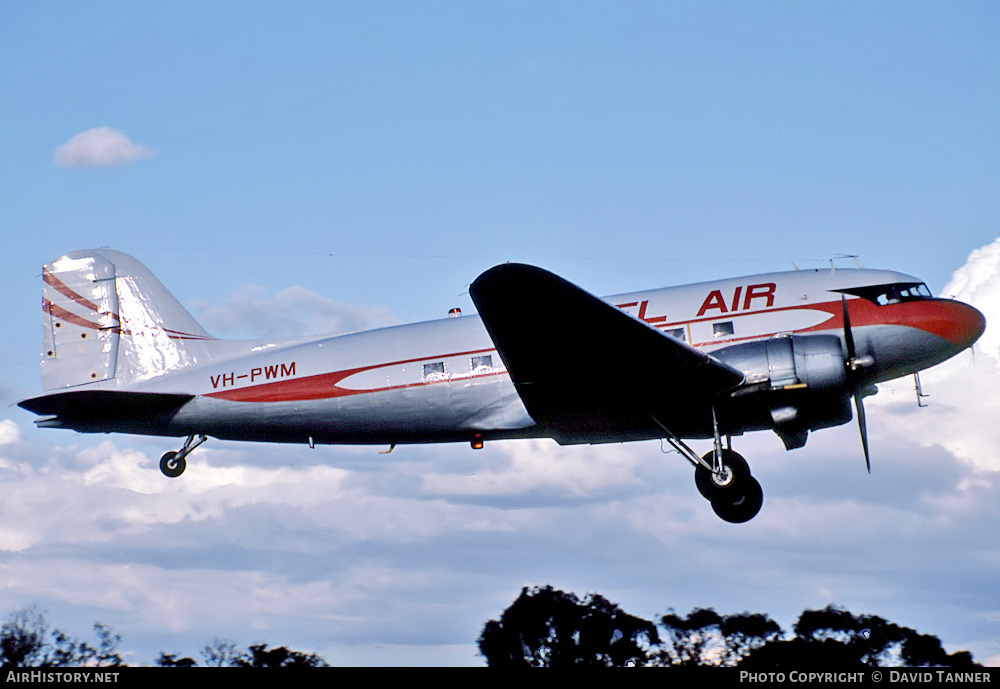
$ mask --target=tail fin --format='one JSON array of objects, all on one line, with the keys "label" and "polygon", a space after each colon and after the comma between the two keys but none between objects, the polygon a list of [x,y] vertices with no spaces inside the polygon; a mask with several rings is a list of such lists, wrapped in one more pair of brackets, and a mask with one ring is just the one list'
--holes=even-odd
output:
[{"label": "tail fin", "polygon": [[44,389],[50,390],[115,379],[121,382],[139,381],[203,361],[208,354],[208,341],[214,340],[145,266],[127,254],[107,249],[77,251],[63,256],[43,268],[42,380]]}]

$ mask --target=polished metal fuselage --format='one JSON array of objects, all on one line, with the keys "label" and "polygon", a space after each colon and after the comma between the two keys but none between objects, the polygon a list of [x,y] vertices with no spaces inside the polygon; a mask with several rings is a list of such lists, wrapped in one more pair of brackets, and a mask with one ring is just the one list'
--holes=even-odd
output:
[{"label": "polished metal fuselage", "polygon": [[[142,331],[137,322],[156,320],[156,311],[149,309],[130,324],[122,320],[117,374],[98,382],[60,388],[191,395],[191,399],[169,414],[111,418],[68,425],[52,418],[49,424],[82,430],[176,436],[204,434],[223,439],[322,444],[375,444],[441,442],[544,436],[526,410],[488,333],[477,316],[464,316],[338,336],[266,341],[225,341],[203,336],[151,337],[155,322]],[[931,299],[878,306],[847,291],[860,286],[920,282],[915,278],[894,272],[853,269],[776,273],[617,295],[605,300],[643,321],[706,352],[766,338],[817,335],[844,337],[843,300],[848,306],[858,355],[871,358],[860,382],[869,385],[919,371],[947,359],[970,344],[959,332],[971,318],[961,302]],[[641,376],[656,361],[596,361],[579,376]],[[652,437],[648,429],[624,428],[617,433],[595,435],[589,442],[607,442]],[[711,432],[708,418],[700,427],[671,429],[680,437],[702,437]],[[565,327],[586,339],[588,323],[566,322]],[[756,422],[741,429],[739,419],[729,419],[727,432],[758,429]],[[538,304],[559,320],[560,304]]]}]

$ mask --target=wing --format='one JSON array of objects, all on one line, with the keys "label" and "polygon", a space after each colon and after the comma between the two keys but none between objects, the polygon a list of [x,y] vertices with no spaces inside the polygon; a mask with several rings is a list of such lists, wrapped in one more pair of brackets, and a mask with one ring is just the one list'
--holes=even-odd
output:
[{"label": "wing", "polygon": [[615,441],[663,436],[654,418],[682,438],[711,435],[711,404],[718,394],[743,382],[743,373],[671,337],[550,272],[525,264],[502,264],[481,274],[470,287],[470,294],[522,400],[533,419],[560,443]]}]

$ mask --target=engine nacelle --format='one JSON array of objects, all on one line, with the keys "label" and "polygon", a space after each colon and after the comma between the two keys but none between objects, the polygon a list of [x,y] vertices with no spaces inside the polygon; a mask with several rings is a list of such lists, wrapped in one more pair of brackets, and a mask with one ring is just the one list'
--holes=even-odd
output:
[{"label": "engine nacelle", "polygon": [[832,335],[789,336],[733,345],[713,352],[713,356],[745,373],[745,381],[733,394],[722,415],[727,423],[720,419],[720,425],[757,429],[771,428],[779,435],[788,449],[804,446],[809,430],[840,425],[851,420],[845,355],[839,337]]},{"label": "engine nacelle", "polygon": [[733,345],[713,352],[713,356],[727,364],[742,371],[746,377],[742,388],[748,391],[767,390],[787,390],[803,388],[816,392],[831,392],[845,390],[847,379],[844,355],[839,337],[832,335],[816,335],[812,336],[787,336]]}]

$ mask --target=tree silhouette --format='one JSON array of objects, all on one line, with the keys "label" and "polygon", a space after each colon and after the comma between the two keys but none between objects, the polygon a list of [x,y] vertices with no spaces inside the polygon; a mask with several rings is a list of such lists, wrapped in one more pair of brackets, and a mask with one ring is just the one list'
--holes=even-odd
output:
[{"label": "tree silhouette", "polygon": [[176,654],[167,654],[162,651],[155,664],[160,667],[193,667],[197,665],[196,661],[189,657],[177,658]]},{"label": "tree silhouette", "polygon": [[50,629],[44,614],[35,608],[28,608],[14,612],[0,628],[0,664],[4,667],[118,667],[125,665],[117,649],[121,639],[111,628],[95,622],[94,629],[98,639],[97,647],[76,639],[58,629]]},{"label": "tree silhouette", "polygon": [[41,657],[48,631],[44,617],[36,608],[17,610],[0,628],[0,659],[3,667],[15,667],[36,665],[35,661]]},{"label": "tree silhouette", "polygon": [[210,667],[222,667],[235,666],[241,655],[234,640],[215,638],[201,650],[201,654],[205,660],[205,664]]},{"label": "tree silhouette", "polygon": [[904,639],[901,649],[901,659],[904,665],[912,667],[930,666],[953,667],[972,667],[977,665],[973,660],[972,654],[967,651],[959,651],[951,654],[947,654],[936,636],[918,634],[911,630],[907,630],[912,633]]},{"label": "tree silhouette", "polygon": [[547,587],[521,590],[521,594],[499,619],[487,622],[478,641],[480,651],[491,667],[606,667],[645,663],[648,647],[659,642],[655,625],[651,622],[625,613],[602,596],[590,594],[582,601],[574,595]]},{"label": "tree silhouette", "polygon": [[[308,654],[283,647],[268,648],[267,644],[250,645],[245,651],[240,651],[232,640],[216,638],[201,650],[206,666],[215,667],[328,667],[326,661],[317,654]],[[161,652],[156,665],[163,667],[192,667],[197,665],[196,661],[189,657],[179,658],[175,655]]]},{"label": "tree silhouette", "polygon": [[282,647],[268,649],[266,644],[250,645],[247,653],[236,660],[235,665],[239,667],[253,667],[257,668],[270,667],[326,667],[327,664],[324,659],[315,654],[307,654]]},{"label": "tree silhouette", "polygon": [[765,614],[745,612],[723,617],[720,627],[720,631],[725,641],[727,664],[736,664],[752,652],[770,643],[774,643],[780,640],[783,635],[781,627]]},{"label": "tree silhouette", "polygon": [[672,612],[662,616],[660,622],[665,631],[665,638],[660,649],[655,655],[655,664],[687,666],[707,664],[711,650],[719,644],[721,617],[712,609],[696,608],[685,618],[678,616]]},{"label": "tree silhouette", "polygon": [[967,667],[974,666],[971,654],[966,651],[947,654],[936,636],[918,634],[913,629],[893,623],[875,615],[857,615],[832,605],[820,610],[805,610],[794,625],[795,638],[768,644],[748,654],[739,666],[744,668],[765,667],[770,669],[816,667],[860,668],[891,665],[918,666]]},{"label": "tree silhouette", "polygon": [[710,608],[696,608],[685,618],[670,612],[660,618],[660,625],[664,631],[664,639],[659,649],[653,656],[653,664],[686,666],[701,665],[733,666],[752,651],[781,637],[782,633],[780,626],[766,615],[743,612],[735,615],[722,616]]},{"label": "tree silhouette", "polygon": [[653,623],[628,614],[595,593],[581,601],[573,594],[547,587],[524,590],[497,620],[487,621],[478,641],[480,652],[491,667],[618,666],[628,664],[687,666],[734,666],[747,669],[860,668],[891,665],[958,667],[974,666],[972,655],[966,651],[947,654],[936,636],[922,634],[874,615],[857,615],[836,606],[803,612],[793,627],[794,637],[787,640],[780,626],[764,614],[745,612],[733,615],[720,615],[710,608],[696,608],[684,617],[670,611],[659,619],[663,639]]},{"label": "tree silhouette", "polygon": [[[0,627],[0,667],[124,667],[118,648],[122,638],[109,627],[95,622],[96,645],[77,640],[61,630],[50,628],[44,614],[34,607],[15,611]],[[231,640],[215,639],[201,650],[206,665],[221,667],[326,667],[326,660],[314,653],[305,653],[283,647],[269,648],[267,644],[252,645],[242,652]],[[192,667],[198,665],[194,659],[161,652],[155,664],[161,667]]]}]

